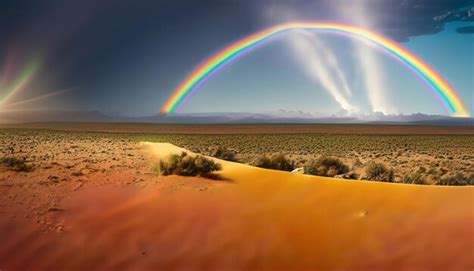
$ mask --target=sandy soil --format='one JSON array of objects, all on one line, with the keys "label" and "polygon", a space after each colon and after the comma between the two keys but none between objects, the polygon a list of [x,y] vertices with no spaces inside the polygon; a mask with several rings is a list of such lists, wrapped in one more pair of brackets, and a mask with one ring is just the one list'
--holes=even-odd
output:
[{"label": "sandy soil", "polygon": [[[4,237],[0,246],[0,270],[270,270],[472,270],[474,263],[474,187],[454,187],[422,186],[340,180],[259,169],[240,164],[222,161],[221,181],[179,177],[158,177],[151,172],[151,164],[169,153],[183,150],[170,144],[141,144],[124,141],[85,139],[75,141],[77,154],[56,155],[72,148],[65,142],[40,142],[44,152],[55,154],[44,161],[41,167],[30,173],[3,172],[0,184],[0,235]],[[95,163],[86,162],[92,149]],[[111,152],[102,158],[99,150]],[[48,178],[52,171],[57,178]],[[80,176],[71,174],[83,170]]]},{"label": "sandy soil", "polygon": [[172,191],[183,189],[207,189],[217,185],[213,181],[194,178],[184,179],[174,176],[160,178],[152,171],[153,161],[151,154],[142,144],[124,139],[109,138],[105,136],[84,136],[72,137],[64,134],[53,137],[49,135],[37,135],[16,137],[11,132],[0,138],[0,143],[2,156],[7,156],[11,151],[15,157],[27,157],[27,163],[33,166],[33,170],[29,172],[17,172],[0,166],[0,212],[2,221],[29,222],[35,223],[44,232],[53,231],[62,232],[65,226],[48,219],[51,213],[62,212],[61,202],[75,192],[104,186],[113,187],[131,187],[143,188],[152,187],[159,190]]}]

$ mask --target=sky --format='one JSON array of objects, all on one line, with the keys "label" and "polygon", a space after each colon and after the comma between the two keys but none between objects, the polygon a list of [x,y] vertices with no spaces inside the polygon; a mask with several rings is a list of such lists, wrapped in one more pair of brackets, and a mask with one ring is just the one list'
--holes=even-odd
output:
[{"label": "sky", "polygon": [[[474,113],[474,0],[372,0],[282,1],[272,0],[250,1],[236,0],[186,1],[182,0],[134,1],[130,0],[76,1],[52,0],[3,0],[0,4],[0,110],[61,110],[82,111],[97,110],[105,113],[130,116],[156,115],[175,89],[201,62],[221,49],[244,37],[271,26],[291,21],[332,21],[363,27],[377,32],[397,41],[435,68],[456,90],[470,111]],[[319,114],[348,114],[382,112],[386,114],[449,114],[425,85],[416,77],[397,62],[363,42],[316,31],[291,31],[277,37],[224,69],[209,80],[179,111],[183,113],[226,112],[270,112],[280,110],[297,110]]]}]

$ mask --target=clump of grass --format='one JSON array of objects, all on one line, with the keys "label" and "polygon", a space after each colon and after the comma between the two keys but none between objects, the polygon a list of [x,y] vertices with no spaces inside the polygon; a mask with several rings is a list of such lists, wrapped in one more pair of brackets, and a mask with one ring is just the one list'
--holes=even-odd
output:
[{"label": "clump of grass", "polygon": [[337,175],[344,174],[349,172],[349,167],[345,164],[338,158],[328,157],[323,156],[316,160],[311,160],[308,164],[304,166],[304,170],[305,174],[333,177]]},{"label": "clump of grass", "polygon": [[155,166],[152,170],[156,172],[158,171],[163,176],[171,175],[192,176],[215,177],[212,173],[221,169],[221,165],[217,163],[212,160],[200,155],[193,156],[189,155],[185,152],[180,153],[182,154],[173,154],[169,156],[166,160],[160,160],[158,167]]},{"label": "clump of grass", "polygon": [[32,166],[27,164],[25,158],[19,159],[21,158],[13,157],[3,157],[1,158],[0,159],[0,165],[1,165],[11,170],[13,170],[19,172],[30,172],[33,168]]},{"label": "clump of grass", "polygon": [[394,178],[394,173],[392,169],[387,167],[383,164],[381,163],[371,162],[367,165],[366,172],[366,179],[368,180],[386,182],[393,182]]},{"label": "clump of grass", "polygon": [[360,179],[359,178],[359,175],[356,173],[352,171],[349,172],[341,175],[339,175],[333,176],[337,178],[338,177],[345,179],[356,180]]},{"label": "clump of grass", "polygon": [[400,182],[408,184],[425,184],[425,179],[423,175],[419,172],[414,172],[416,173],[408,173],[403,176],[400,181]]},{"label": "clump of grass", "polygon": [[155,174],[156,175],[162,175],[160,164],[161,164],[161,160],[160,163],[159,163],[152,165],[151,170],[151,172]]},{"label": "clump of grass", "polygon": [[439,185],[451,185],[455,186],[468,185],[474,185],[474,173],[473,173],[468,176],[458,172],[459,173],[452,173],[444,175],[437,181],[435,183]]},{"label": "clump of grass", "polygon": [[363,166],[363,163],[359,160],[361,159],[357,158],[353,161],[352,167],[355,168],[359,168]]},{"label": "clump of grass", "polygon": [[261,156],[252,164],[255,166],[263,168],[278,170],[287,171],[291,171],[295,169],[295,165],[294,161],[288,158],[283,154],[276,154],[269,157],[264,155],[265,156]]},{"label": "clump of grass", "polygon": [[237,162],[236,153],[233,151],[223,146],[219,145],[217,146],[211,147],[209,152],[209,156],[215,157],[224,160]]}]

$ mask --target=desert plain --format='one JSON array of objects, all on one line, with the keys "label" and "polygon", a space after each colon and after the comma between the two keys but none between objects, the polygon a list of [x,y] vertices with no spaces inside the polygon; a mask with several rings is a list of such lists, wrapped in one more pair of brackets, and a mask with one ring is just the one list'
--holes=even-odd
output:
[{"label": "desert plain", "polygon": [[[474,132],[472,127],[361,126],[287,125],[208,126],[108,124],[55,124],[8,125],[0,129],[0,156],[22,159],[26,168],[22,170],[3,165],[0,172],[0,270],[319,270],[471,270],[474,266],[474,187],[469,185],[436,185],[436,179],[459,172],[467,176],[474,172]],[[235,150],[239,163],[210,158],[222,165],[216,180],[199,177],[163,176],[156,171],[156,163],[172,153],[209,154],[209,148],[216,144]],[[323,155],[338,157],[361,177],[354,180],[297,174],[254,167],[251,162],[259,155],[282,153],[299,165],[312,158]],[[394,169],[395,182],[364,181],[364,165],[371,161],[378,161]],[[426,180],[423,184],[402,183],[403,176],[413,172],[422,173]]]}]

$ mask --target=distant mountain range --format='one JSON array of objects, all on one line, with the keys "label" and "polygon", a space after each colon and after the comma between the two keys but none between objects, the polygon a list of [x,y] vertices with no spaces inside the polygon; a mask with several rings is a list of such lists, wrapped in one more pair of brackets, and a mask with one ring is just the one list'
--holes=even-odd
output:
[{"label": "distant mountain range", "polygon": [[99,111],[28,111],[0,112],[0,123],[48,122],[121,122],[144,123],[210,124],[214,123],[225,124],[236,124],[277,123],[301,123],[326,124],[330,123],[341,124],[359,124],[363,123],[374,124],[395,124],[418,125],[474,126],[474,118],[458,118],[440,115],[428,115],[419,113],[408,115],[385,115],[381,113],[377,113],[368,115],[354,115],[350,116],[338,115],[325,116],[320,114],[312,114],[299,111],[290,111],[280,110],[275,112],[265,113],[207,113],[160,115],[160,114],[148,116],[136,117],[131,117],[105,114]]}]

